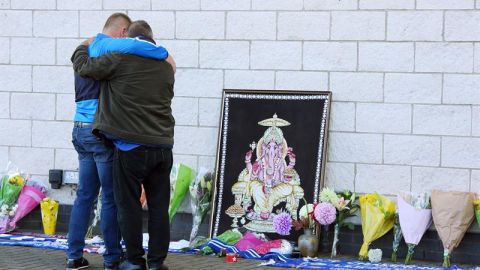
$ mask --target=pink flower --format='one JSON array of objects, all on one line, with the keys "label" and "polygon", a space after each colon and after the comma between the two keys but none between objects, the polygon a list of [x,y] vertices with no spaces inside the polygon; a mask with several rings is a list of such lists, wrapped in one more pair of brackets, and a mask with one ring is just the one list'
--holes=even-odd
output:
[{"label": "pink flower", "polygon": [[292,220],[290,214],[284,212],[277,215],[273,218],[273,227],[276,232],[281,235],[289,235],[292,225]]},{"label": "pink flower", "polygon": [[333,223],[336,219],[336,210],[334,206],[330,203],[324,203],[326,202],[317,204],[314,210],[314,216],[315,220],[322,225],[329,225]]}]

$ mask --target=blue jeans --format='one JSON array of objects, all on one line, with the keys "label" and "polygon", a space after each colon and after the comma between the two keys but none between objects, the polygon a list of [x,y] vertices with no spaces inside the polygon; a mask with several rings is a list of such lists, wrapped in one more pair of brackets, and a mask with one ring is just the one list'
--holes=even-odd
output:
[{"label": "blue jeans", "polygon": [[112,172],[113,150],[106,146],[97,137],[93,135],[91,127],[74,127],[72,134],[72,142],[78,154],[79,164],[79,183],[76,191],[77,196],[74,203],[70,217],[68,239],[68,246],[67,255],[68,259],[78,259],[82,257],[85,244],[85,237],[95,200],[98,196],[100,187],[102,187],[100,223],[106,250],[103,256],[106,263],[114,263],[119,261],[122,255],[121,240],[121,236],[117,219],[117,209],[114,201]]}]

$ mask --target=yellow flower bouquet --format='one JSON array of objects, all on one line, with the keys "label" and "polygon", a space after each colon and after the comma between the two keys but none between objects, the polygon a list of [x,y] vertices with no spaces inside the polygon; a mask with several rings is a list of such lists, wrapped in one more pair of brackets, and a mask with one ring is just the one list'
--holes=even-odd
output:
[{"label": "yellow flower bouquet", "polygon": [[370,244],[375,240],[381,237],[393,228],[395,212],[396,207],[394,202],[383,196],[376,193],[360,196],[361,221],[362,225],[362,231],[364,239],[359,254],[360,259],[363,260],[368,259],[368,249]]},{"label": "yellow flower bouquet", "polygon": [[40,204],[41,208],[42,220],[45,235],[54,235],[56,230],[57,217],[59,204],[56,200],[55,200],[48,197],[42,200]]},{"label": "yellow flower bouquet", "polygon": [[480,227],[480,199],[478,199],[474,201],[474,206],[475,214],[477,221],[479,224]]}]

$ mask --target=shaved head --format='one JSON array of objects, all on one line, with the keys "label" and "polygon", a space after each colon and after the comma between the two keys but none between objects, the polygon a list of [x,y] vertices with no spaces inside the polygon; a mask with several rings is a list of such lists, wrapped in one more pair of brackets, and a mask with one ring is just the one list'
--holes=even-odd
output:
[{"label": "shaved head", "polygon": [[103,29],[103,33],[113,37],[126,37],[127,33],[127,31],[132,21],[131,20],[126,14],[122,13],[115,13],[111,15],[110,15],[105,24]]}]

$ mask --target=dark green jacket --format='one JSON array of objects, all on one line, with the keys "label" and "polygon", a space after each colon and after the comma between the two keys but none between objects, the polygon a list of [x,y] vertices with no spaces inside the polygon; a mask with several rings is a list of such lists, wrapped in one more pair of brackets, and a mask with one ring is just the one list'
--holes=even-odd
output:
[{"label": "dark green jacket", "polygon": [[171,101],[174,95],[173,89],[174,85],[174,73],[170,64],[166,62],[132,55],[112,53],[96,58],[90,58],[88,54],[88,47],[80,45],[75,51],[71,58],[74,70],[82,76],[87,76],[101,81],[101,87],[98,107],[93,128],[118,138],[130,142],[147,145],[173,145],[174,127],[174,120],[171,109]]}]

